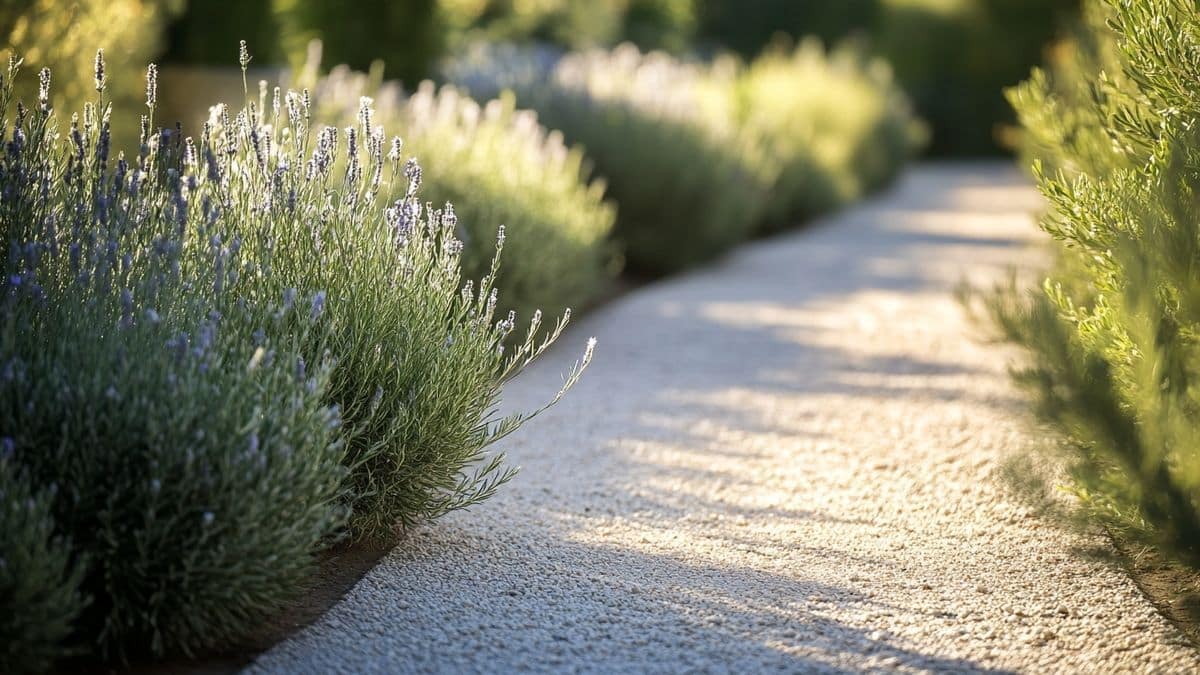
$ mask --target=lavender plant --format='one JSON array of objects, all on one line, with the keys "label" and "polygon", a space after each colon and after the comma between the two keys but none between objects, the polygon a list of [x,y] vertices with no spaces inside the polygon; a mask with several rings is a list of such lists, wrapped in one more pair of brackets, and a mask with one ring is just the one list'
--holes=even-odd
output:
[{"label": "lavender plant", "polygon": [[[302,588],[316,552],[347,531],[364,538],[482,500],[511,475],[499,456],[485,457],[485,449],[539,412],[495,417],[500,387],[553,343],[567,317],[535,343],[541,315],[532,316],[529,338],[502,347],[516,327],[515,315],[495,320],[497,257],[479,285],[460,283],[457,219],[451,206],[436,210],[418,201],[421,167],[401,156],[399,139],[388,142],[367,107],[354,127],[313,129],[308,92],[262,92],[235,115],[220,105],[198,141],[154,127],[158,71],[150,66],[138,156],[111,156],[111,109],[104,96],[106,71],[96,59],[96,98],[61,131],[50,105],[50,71],[43,71],[35,109],[13,101],[14,61],[0,90],[0,115],[7,137],[0,159],[0,230],[8,247],[0,293],[0,442],[34,488],[50,490],[56,526],[86,565],[80,589],[92,600],[73,626],[81,645],[109,658],[195,651],[240,637]],[[591,343],[558,395],[573,385],[591,357]]]},{"label": "lavender plant", "polygon": [[768,50],[744,69],[739,68],[730,90],[739,127],[759,143],[765,173],[774,180],[764,217],[767,227],[785,226],[859,198],[887,183],[922,145],[927,134],[886,63],[869,57],[861,46],[849,42],[827,53],[819,41],[806,39],[792,51]]},{"label": "lavender plant", "polygon": [[465,277],[478,278],[488,274],[495,254],[494,242],[501,223],[509,235],[505,253],[508,263],[496,278],[501,313],[513,310],[526,317],[539,308],[556,313],[592,301],[617,268],[609,238],[615,217],[614,207],[603,201],[603,183],[586,181],[582,151],[567,148],[558,132],[548,132],[538,124],[535,113],[516,110],[511,95],[492,100],[481,106],[450,85],[436,90],[432,82],[424,82],[409,96],[395,82],[382,83],[370,76],[340,66],[314,84],[318,119],[351,124],[359,114],[365,96],[374,102],[376,119],[401,132],[406,152],[421,159],[423,193],[438,203],[453,202],[458,222],[457,236],[465,242],[461,262]]},{"label": "lavender plant", "polygon": [[[117,659],[141,653],[191,652],[241,635],[289,599],[311,571],[314,554],[344,522],[342,448],[337,411],[326,403],[329,363],[316,361],[309,376],[298,377],[302,343],[320,334],[320,323],[254,294],[240,241],[215,214],[217,203],[198,194],[198,178],[181,170],[176,158],[185,146],[168,131],[151,135],[149,117],[143,118],[142,150],[137,158],[111,157],[111,109],[104,97],[106,74],[98,56],[95,73],[97,95],[61,134],[50,103],[50,71],[42,70],[37,104],[32,110],[11,98],[18,62],[11,62],[0,93],[0,116],[7,140],[0,155],[0,232],[8,250],[0,283],[0,437],[10,461],[46,496],[59,535],[69,537],[74,561],[84,561],[81,590],[91,602],[72,625],[75,647]],[[38,553],[20,540],[6,542],[6,560]],[[152,67],[147,99],[152,110],[156,93]]]},{"label": "lavender plant", "polygon": [[[640,272],[659,273],[671,272],[712,258],[748,236],[756,222],[767,187],[733,121],[722,109],[706,106],[706,66],[681,61],[661,52],[643,53],[628,43],[611,50],[594,50],[568,54],[551,65],[540,53],[530,53],[517,77],[497,70],[496,87],[487,87],[487,69],[452,63],[445,68],[448,75],[463,74],[476,96],[492,96],[500,86],[512,86],[520,105],[533,107],[548,127],[561,130],[569,142],[582,144],[618,205],[616,236],[624,248],[630,267]],[[517,62],[517,53],[511,50],[505,63]],[[547,78],[537,75],[549,65]]]},{"label": "lavender plant", "polygon": [[9,457],[0,457],[0,604],[5,610],[0,616],[0,671],[15,674],[46,672],[63,653],[62,645],[71,632],[74,621],[86,604],[79,590],[83,567],[73,555],[70,544],[57,534],[51,506],[54,495],[51,489],[34,490]]},{"label": "lavender plant", "polygon": [[[393,528],[481,502],[512,476],[501,455],[487,457],[486,449],[543,410],[497,418],[495,412],[503,384],[548,349],[565,327],[570,312],[543,332],[541,312],[534,312],[520,338],[515,312],[497,317],[499,257],[505,241],[505,229],[498,229],[494,256],[484,277],[463,283],[458,215],[449,203],[438,209],[418,197],[424,171],[415,159],[402,156],[403,140],[385,135],[372,106],[364,105],[351,126],[312,128],[313,103],[308,92],[269,91],[261,84],[259,97],[234,116],[219,105],[194,153],[184,152],[184,164],[205,177],[197,184],[228,217],[249,256],[268,265],[272,273],[251,275],[261,294],[272,298],[295,286],[327,290],[331,331],[319,347],[335,358],[327,399],[342,411],[353,506],[350,529],[358,537],[385,537]],[[591,342],[550,404],[574,384],[591,358]]]}]

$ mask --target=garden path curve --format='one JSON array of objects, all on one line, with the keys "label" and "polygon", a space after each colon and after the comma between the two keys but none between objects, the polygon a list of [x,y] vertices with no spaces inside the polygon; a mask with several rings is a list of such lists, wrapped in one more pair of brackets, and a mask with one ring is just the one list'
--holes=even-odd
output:
[{"label": "garden path curve", "polygon": [[993,477],[1002,456],[1030,442],[1022,405],[1005,376],[1012,353],[984,343],[952,295],[962,278],[983,284],[1039,257],[1030,213],[1040,207],[1035,193],[1012,169],[992,164],[942,164],[915,167],[887,194],[800,231],[743,247],[712,267],[640,289],[598,310],[567,334],[563,345],[509,387],[505,403],[529,408],[551,394],[588,334],[599,338],[594,365],[565,401],[506,442],[505,449],[523,472],[491,501],[414,531],[318,622],[258,658],[254,672],[843,672],[847,671],[1198,672],[1200,660],[1119,569],[1078,551],[1105,547],[1105,539],[1062,532],[1026,512]]}]

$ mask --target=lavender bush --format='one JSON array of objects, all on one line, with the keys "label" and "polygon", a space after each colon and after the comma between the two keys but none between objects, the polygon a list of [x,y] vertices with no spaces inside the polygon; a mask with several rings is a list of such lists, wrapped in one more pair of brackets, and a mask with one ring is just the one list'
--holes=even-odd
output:
[{"label": "lavender bush", "polygon": [[631,267],[642,271],[667,272],[710,258],[757,230],[778,229],[859,198],[889,181],[924,142],[926,132],[886,66],[851,43],[829,53],[816,41],[806,41],[793,51],[769,51],[747,66],[732,57],[720,57],[711,63],[682,60],[660,52],[642,53],[632,45],[560,55],[544,48],[522,48],[509,45],[477,46],[443,65],[443,74],[481,97],[512,89],[521,105],[532,106],[546,125],[562,130],[569,141],[582,143],[618,205],[617,238],[624,245]]},{"label": "lavender bush", "polygon": [[489,67],[480,53],[446,65],[447,77],[461,77],[475,96],[492,96],[502,87],[511,87],[520,105],[533,107],[548,127],[561,130],[569,142],[582,144],[619,208],[615,233],[626,254],[630,267],[640,272],[667,273],[710,259],[748,236],[757,220],[767,187],[726,107],[709,106],[707,66],[681,61],[661,52],[644,53],[627,43],[614,49],[570,53],[553,62],[543,52],[504,48],[500,67]]},{"label": "lavender bush", "polygon": [[759,158],[773,184],[764,215],[767,227],[789,226],[803,219],[857,199],[887,183],[924,143],[927,133],[885,62],[869,57],[859,45],[848,43],[827,53],[819,41],[808,39],[791,51],[769,50],[744,68],[737,68],[732,87],[734,114],[743,133],[750,135],[760,146]]},{"label": "lavender bush", "polygon": [[495,252],[494,240],[502,224],[510,237],[505,249],[506,265],[496,279],[502,313],[513,310],[526,317],[539,308],[556,313],[592,302],[618,268],[609,238],[616,210],[603,200],[603,183],[587,181],[581,150],[567,148],[560,134],[541,128],[533,112],[516,110],[511,95],[479,104],[450,85],[437,89],[427,80],[407,96],[396,82],[381,83],[369,75],[339,67],[313,83],[318,119],[344,124],[356,120],[365,96],[374,102],[376,119],[401,132],[406,152],[421,159],[423,193],[437,203],[453,202],[458,222],[458,235],[464,245],[461,262],[465,277],[476,278],[488,275]]},{"label": "lavender bush", "polygon": [[74,558],[69,544],[57,534],[51,508],[54,490],[35,491],[9,457],[0,457],[0,606],[6,609],[0,616],[0,672],[15,674],[45,672],[63,652],[62,644],[71,632],[73,623],[86,604],[79,590],[83,568]]},{"label": "lavender bush", "polygon": [[[311,129],[313,105],[306,93],[271,91],[261,83],[259,97],[235,116],[218,106],[192,160],[192,170],[209,175],[201,185],[230,200],[224,207],[251,257],[269,262],[271,274],[253,275],[260,293],[273,296],[295,287],[322,288],[328,292],[330,332],[320,349],[329,349],[335,360],[328,399],[342,410],[353,494],[352,532],[359,537],[382,537],[399,524],[404,525],[482,501],[511,476],[499,456],[485,458],[485,449],[538,413],[493,417],[502,386],[555,342],[569,315],[542,331],[542,314],[534,312],[521,332],[515,313],[497,317],[499,257],[506,238],[503,227],[497,231],[495,254],[484,277],[463,283],[458,216],[450,203],[436,209],[419,198],[424,172],[415,159],[402,156],[403,140],[385,135],[372,106],[362,106],[352,127]],[[552,402],[573,385],[592,355],[590,346]]]},{"label": "lavender bush", "polygon": [[[516,328],[514,315],[494,320],[496,260],[478,285],[460,282],[456,215],[450,206],[434,210],[418,201],[421,168],[400,155],[400,140],[387,141],[367,107],[355,127],[313,129],[308,92],[264,92],[235,115],[221,105],[197,141],[169,129],[153,132],[158,72],[150,66],[138,156],[111,156],[111,109],[104,97],[105,71],[96,58],[96,98],[61,131],[50,104],[49,71],[43,71],[38,101],[32,110],[11,100],[15,62],[5,77],[0,112],[7,139],[0,157],[0,225],[8,250],[0,291],[0,438],[8,458],[50,502],[56,527],[85,565],[81,588],[91,601],[73,626],[80,647],[110,658],[200,650],[242,636],[302,588],[316,552],[346,533],[364,538],[482,500],[512,473],[484,449],[537,413],[494,418],[501,383],[521,370],[557,337],[565,318],[541,342],[514,340],[507,354],[501,346]],[[558,395],[572,385],[590,358],[591,344]],[[0,551],[5,560],[27,551]]]},{"label": "lavender bush", "polygon": [[[85,565],[81,588],[91,602],[72,627],[81,647],[115,659],[141,653],[190,652],[239,635],[291,596],[312,568],[314,552],[344,521],[342,448],[336,410],[326,403],[328,362],[315,362],[308,377],[295,372],[310,325],[319,335],[320,323],[255,294],[247,252],[217,213],[220,203],[200,195],[199,177],[180,170],[178,159],[185,146],[168,131],[151,135],[149,118],[143,120],[142,150],[137,158],[111,157],[111,110],[104,98],[104,61],[96,58],[96,97],[61,135],[50,104],[49,70],[41,71],[39,100],[33,110],[11,100],[17,62],[10,63],[0,98],[0,113],[7,138],[0,159],[0,226],[8,251],[0,284],[0,438],[11,462],[47,495],[59,533],[70,538],[74,558]],[[22,541],[8,541],[7,560],[33,554]],[[148,96],[152,112],[155,93],[153,66]]]}]

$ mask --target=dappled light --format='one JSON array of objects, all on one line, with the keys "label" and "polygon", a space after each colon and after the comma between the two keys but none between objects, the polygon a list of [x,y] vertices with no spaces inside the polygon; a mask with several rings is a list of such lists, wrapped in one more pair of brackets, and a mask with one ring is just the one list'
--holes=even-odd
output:
[{"label": "dappled light", "polygon": [[1200,17],[1193,0],[9,0],[0,9],[0,427],[0,673],[317,673],[1200,672],[1200,282],[1196,195],[1200,193]]}]

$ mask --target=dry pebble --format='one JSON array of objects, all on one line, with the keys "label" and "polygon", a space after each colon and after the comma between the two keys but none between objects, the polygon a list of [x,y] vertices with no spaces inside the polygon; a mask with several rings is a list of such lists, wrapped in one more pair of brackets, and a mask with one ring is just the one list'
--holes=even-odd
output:
[{"label": "dry pebble", "polygon": [[1200,672],[1200,660],[1119,569],[1075,553],[1106,546],[1104,538],[1063,531],[1028,514],[993,478],[1006,453],[1031,445],[1024,407],[1005,374],[1014,353],[984,341],[952,296],[961,279],[982,285],[1005,278],[1008,267],[1041,265],[1039,239],[1030,215],[1042,202],[1014,169],[973,163],[916,167],[889,193],[797,232],[748,245],[708,268],[640,289],[594,312],[565,336],[563,344],[506,389],[506,406],[529,409],[551,394],[588,335],[599,337],[595,361],[583,381],[563,402],[507,441],[504,449],[523,472],[489,502],[417,529],[318,622],[261,656],[248,670],[257,673],[1055,672],[1082,673]]}]

